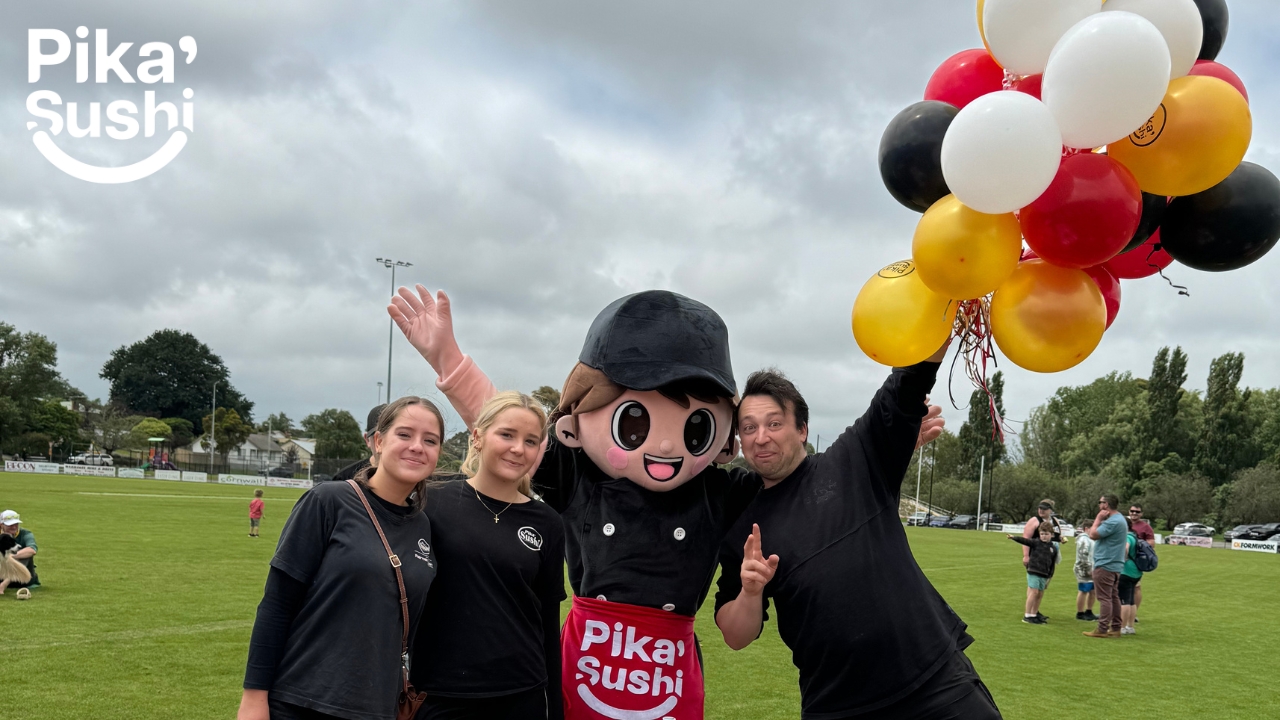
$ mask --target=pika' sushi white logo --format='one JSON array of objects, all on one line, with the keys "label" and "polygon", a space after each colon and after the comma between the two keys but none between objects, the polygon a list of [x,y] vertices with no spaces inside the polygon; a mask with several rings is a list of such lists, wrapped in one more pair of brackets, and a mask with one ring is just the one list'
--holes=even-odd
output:
[{"label": "pika' sushi white logo", "polygon": [[[86,125],[81,125],[81,105],[73,101],[63,102],[62,96],[51,90],[36,90],[28,95],[26,106],[30,115],[49,122],[46,130],[35,120],[27,121],[27,130],[34,130],[33,141],[39,152],[56,167],[69,175],[88,182],[110,184],[126,183],[152,175],[178,156],[194,128],[194,91],[189,87],[182,90],[181,113],[173,102],[156,102],[156,90],[146,90],[143,94],[142,127],[144,138],[155,135],[157,115],[164,115],[170,136],[160,148],[147,158],[126,166],[104,167],[88,164],[73,157],[52,140],[65,128],[71,138],[100,137],[103,130],[101,102],[88,102]],[[107,29],[96,29],[92,57],[95,84],[107,84],[112,74],[124,84],[173,84],[175,75],[174,48],[166,42],[147,42],[138,49],[137,56],[145,59],[135,67],[136,79],[121,62],[134,43],[124,42],[110,49]],[[61,64],[71,56],[73,43],[66,33],[56,29],[28,29],[28,81],[35,84],[41,80],[42,68]],[[107,104],[105,133],[113,140],[131,140],[139,133],[139,107],[133,100],[119,99]],[[75,78],[77,83],[89,82],[90,42],[75,42]],[[193,36],[184,36],[177,43],[188,65],[195,59],[198,50]],[[77,38],[86,39],[89,34],[88,27],[82,26],[75,30]],[[51,42],[53,52],[43,52]],[[187,132],[177,128],[179,120]],[[62,113],[58,107],[65,107],[65,121]]]}]

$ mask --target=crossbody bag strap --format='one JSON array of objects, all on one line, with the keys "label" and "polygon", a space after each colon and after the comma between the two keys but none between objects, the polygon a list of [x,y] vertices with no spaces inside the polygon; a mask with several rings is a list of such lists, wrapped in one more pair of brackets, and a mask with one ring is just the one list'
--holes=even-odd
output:
[{"label": "crossbody bag strap", "polygon": [[[383,545],[395,574],[399,591],[403,625],[401,656],[403,662],[406,658],[408,650],[409,628],[409,621],[408,600],[401,569],[401,561],[391,548],[369,502],[357,482],[351,478],[345,481],[352,487],[365,509]],[[406,689],[408,686],[408,679],[406,670],[404,681]]]}]

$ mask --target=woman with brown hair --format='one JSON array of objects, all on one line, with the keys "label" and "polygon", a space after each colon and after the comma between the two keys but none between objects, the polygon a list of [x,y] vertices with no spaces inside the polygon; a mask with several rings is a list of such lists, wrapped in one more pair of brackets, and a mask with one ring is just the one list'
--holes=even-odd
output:
[{"label": "woman with brown hair", "polygon": [[[427,399],[406,396],[384,407],[375,432],[371,465],[356,478],[356,487],[344,482],[322,483],[301,496],[285,524],[270,570],[251,639],[239,720],[274,720],[332,718],[387,720],[397,717],[397,699],[404,688],[406,656],[401,652],[406,633],[410,644],[436,572],[431,523],[424,511],[427,481],[437,465],[444,427],[439,409]],[[407,596],[407,616],[402,609],[401,596]],[[394,554],[390,561],[381,535]]]}]

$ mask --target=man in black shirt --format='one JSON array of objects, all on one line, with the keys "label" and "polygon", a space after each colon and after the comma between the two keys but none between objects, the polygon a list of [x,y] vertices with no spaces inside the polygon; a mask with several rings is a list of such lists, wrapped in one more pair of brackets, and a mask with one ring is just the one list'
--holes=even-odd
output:
[{"label": "man in black shirt", "polygon": [[716,595],[716,621],[728,645],[740,650],[760,634],[770,598],[777,604],[779,632],[800,671],[803,719],[814,720],[893,718],[1000,718],[999,711],[962,650],[972,642],[964,623],[934,589],[915,562],[898,515],[901,483],[917,442],[941,432],[937,410],[927,411],[935,433],[920,433],[926,402],[945,348],[924,363],[894,370],[863,416],[823,453],[806,456],[808,407],[792,383],[774,370],[752,374],[739,407],[739,432],[744,456],[764,485],[730,531],[720,551],[721,574]]}]

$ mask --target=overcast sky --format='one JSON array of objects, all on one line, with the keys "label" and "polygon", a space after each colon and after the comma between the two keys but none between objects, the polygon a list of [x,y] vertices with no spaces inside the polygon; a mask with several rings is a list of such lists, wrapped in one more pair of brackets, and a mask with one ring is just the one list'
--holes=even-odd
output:
[{"label": "overcast sky", "polygon": [[[861,411],[888,371],[860,354],[849,328],[850,307],[862,283],[882,265],[907,257],[917,214],[897,205],[881,184],[875,158],[882,129],[897,111],[920,98],[930,73],[945,57],[980,43],[971,2],[494,2],[368,3],[309,0],[205,3],[164,1],[10,3],[0,44],[0,319],[56,341],[62,374],[92,397],[107,397],[99,371],[112,350],[167,327],[189,331],[222,356],[259,419],[282,410],[295,419],[331,406],[364,417],[386,375],[390,273],[373,260],[382,255],[414,263],[396,279],[451,292],[460,344],[503,388],[559,387],[575,361],[591,318],[615,297],[653,287],[674,290],[708,303],[727,320],[738,383],[753,369],[774,364],[788,372],[811,402],[813,432],[826,444]],[[1091,358],[1070,372],[1041,376],[1004,363],[1008,415],[1019,421],[1056,389],[1118,369],[1145,376],[1159,346],[1181,344],[1189,354],[1190,387],[1201,388],[1213,355],[1244,351],[1246,384],[1280,386],[1279,252],[1239,271],[1215,276],[1175,265],[1168,274],[1192,292],[1181,298],[1158,278],[1125,282],[1121,314]],[[178,159],[148,179],[121,185],[91,185],[56,170],[32,144],[25,98],[35,89],[54,89],[67,101],[142,100],[144,89],[174,103],[188,86],[194,91],[195,129]],[[195,37],[199,54],[189,66],[178,59],[174,85],[74,83],[74,57],[27,84],[27,28],[57,28],[71,36],[80,24],[109,30],[110,43],[134,42],[123,64],[133,69],[141,43]],[[1249,88],[1255,127],[1248,159],[1280,172],[1280,17],[1272,0],[1232,0],[1230,33],[1219,59],[1238,73]],[[163,129],[150,139],[54,138],[70,155],[102,165],[125,165],[149,156],[169,134]],[[432,371],[396,332],[392,392],[435,395]],[[971,389],[959,373],[953,387],[962,407]],[[947,407],[954,430],[966,412]]]}]

